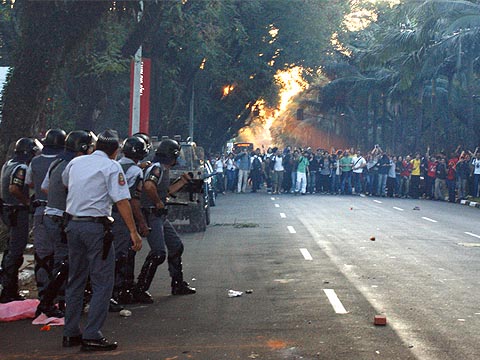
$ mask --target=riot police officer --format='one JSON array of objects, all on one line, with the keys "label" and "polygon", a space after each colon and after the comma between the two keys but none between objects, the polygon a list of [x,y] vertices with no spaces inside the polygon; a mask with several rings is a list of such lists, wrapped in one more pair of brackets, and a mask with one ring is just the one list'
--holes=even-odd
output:
[{"label": "riot police officer", "polygon": [[[112,231],[114,235],[115,253],[115,282],[113,294],[113,299],[120,304],[129,304],[133,303],[133,297],[132,293],[134,285],[135,252],[131,250],[129,245],[130,239],[129,231],[123,220],[114,206],[112,214],[114,219]],[[148,149],[147,144],[142,137],[136,136],[128,137],[123,143],[122,148],[123,156],[119,162],[125,174],[127,184],[129,188],[131,198],[130,203],[134,217],[136,221],[139,232],[142,236],[147,236],[149,231],[144,217],[141,211],[140,202],[140,198],[143,188],[143,170],[137,165],[148,153]]]},{"label": "riot police officer", "polygon": [[175,165],[181,149],[179,144],[173,139],[164,139],[158,146],[151,166],[146,169],[142,199],[142,210],[146,217],[151,230],[147,238],[151,249],[139,274],[134,292],[135,300],[142,303],[152,303],[153,299],[148,290],[159,265],[163,263],[167,257],[165,246],[168,250],[168,269],[172,279],[171,283],[172,295],[180,295],[193,294],[197,291],[188,285],[183,279],[182,263],[181,258],[184,248],[183,244],[177,233],[166,217],[166,204],[167,196],[179,190],[190,179],[185,173],[181,180],[170,186],[169,169]]},{"label": "riot police officer", "polygon": [[[37,314],[44,313],[49,316],[63,317],[64,306],[64,285],[66,281],[68,273],[68,250],[64,225],[64,213],[66,206],[67,191],[62,182],[62,174],[69,161],[78,156],[85,155],[92,151],[97,137],[92,132],[81,130],[71,131],[66,137],[64,150],[50,166],[44,179],[41,185],[42,192],[47,193],[47,205],[44,212],[43,223],[45,227],[48,242],[53,251],[54,264],[52,274],[49,279],[46,287],[37,309]],[[55,306],[55,299],[57,299],[59,304],[59,310]]]},{"label": "riot police officer", "polygon": [[[78,157],[69,162],[62,175],[64,185],[68,187],[66,213],[69,220],[66,229],[68,243],[69,273],[66,291],[66,306],[63,346],[82,345],[81,351],[105,351],[117,349],[117,343],[108,341],[102,334],[101,329],[106,319],[114,283],[114,249],[112,249],[111,216],[112,206],[114,202],[127,227],[128,227],[134,250],[140,250],[142,240],[137,231],[129,202],[130,194],[121,166],[115,161],[119,148],[119,139],[116,131],[107,130],[99,134],[95,151],[90,155]],[[83,304],[83,293],[89,275],[93,291],[86,325],[82,333],[80,329],[80,321]]]},{"label": "riot police officer", "polygon": [[[41,191],[41,186],[50,165],[63,150],[66,134],[64,130],[60,129],[50,129],[46,133],[43,144],[42,154],[35,156],[32,160],[27,170],[26,182],[30,187],[34,189],[34,197],[33,206],[35,210],[33,218],[33,235],[35,254],[35,276],[37,284],[38,296],[40,301],[42,300],[44,293],[52,274],[54,263],[54,254],[53,243],[48,240],[45,227],[43,220],[45,207],[47,203],[47,194]],[[63,317],[63,313],[57,309],[53,308],[45,310],[47,317]]]},{"label": "riot police officer", "polygon": [[29,230],[28,213],[30,202],[28,191],[25,181],[28,165],[34,156],[41,151],[43,146],[38,140],[24,137],[18,140],[15,145],[13,158],[4,164],[2,168],[0,178],[1,182],[2,214],[2,219],[8,227],[9,237],[7,247],[2,262],[2,267],[3,271],[2,282],[3,288],[0,297],[0,303],[5,303],[17,300],[23,300],[18,291],[18,271],[23,262],[23,252],[27,243]]}]

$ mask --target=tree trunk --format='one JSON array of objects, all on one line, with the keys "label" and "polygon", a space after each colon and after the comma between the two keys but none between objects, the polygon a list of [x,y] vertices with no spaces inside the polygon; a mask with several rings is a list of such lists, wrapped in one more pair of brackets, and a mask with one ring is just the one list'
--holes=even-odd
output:
[{"label": "tree trunk", "polygon": [[0,125],[0,156],[3,160],[10,144],[22,136],[34,136],[38,135],[40,115],[44,106],[47,89],[54,73],[63,66],[65,58],[85,39],[85,35],[93,29],[110,5],[109,1],[87,2],[71,2],[61,3],[46,1],[25,1],[20,0],[15,3],[21,13],[19,21],[21,29],[21,34],[18,45],[18,51],[15,57],[13,66],[14,70],[4,90],[3,99],[2,121]]}]

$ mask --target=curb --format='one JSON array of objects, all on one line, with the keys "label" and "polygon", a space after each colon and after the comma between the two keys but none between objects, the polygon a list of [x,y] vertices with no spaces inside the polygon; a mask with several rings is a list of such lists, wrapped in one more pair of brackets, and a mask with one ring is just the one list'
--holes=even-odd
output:
[{"label": "curb", "polygon": [[480,208],[480,203],[478,202],[466,200],[461,200],[460,199],[459,204],[464,205],[470,206],[471,207]]}]

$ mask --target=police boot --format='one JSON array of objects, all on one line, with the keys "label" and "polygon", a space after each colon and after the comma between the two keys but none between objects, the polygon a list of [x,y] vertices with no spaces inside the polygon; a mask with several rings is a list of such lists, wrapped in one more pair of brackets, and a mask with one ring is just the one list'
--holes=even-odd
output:
[{"label": "police boot", "polygon": [[23,257],[19,257],[14,264],[7,265],[5,261],[4,263],[3,284],[3,288],[0,297],[0,303],[6,303],[14,301],[21,301],[25,300],[25,297],[19,294],[18,281],[18,272],[20,267],[23,263]]},{"label": "police boot", "polygon": [[119,312],[123,310],[124,308],[123,306],[118,303],[115,299],[111,298],[110,300],[109,307],[109,312]]},{"label": "police boot", "polygon": [[115,273],[115,285],[113,290],[113,294],[112,298],[119,304],[133,304],[133,296],[131,292],[126,287],[125,272],[126,274],[127,258],[125,257],[121,257],[116,260]]},{"label": "police boot", "polygon": [[38,291],[38,295],[40,302],[41,302],[50,281],[52,277],[53,265],[53,254],[47,256],[42,258],[41,258],[36,252],[34,256],[35,260],[35,267],[34,269],[36,282]]},{"label": "police boot", "polygon": [[158,267],[165,259],[165,256],[155,256],[149,254],[146,259],[144,264],[138,277],[136,285],[133,292],[133,296],[135,301],[141,303],[153,303],[153,299],[151,295],[147,290],[148,290]]},{"label": "police boot", "polygon": [[194,294],[196,293],[196,289],[190,286],[187,282],[183,281],[184,280],[180,278],[178,279],[172,279],[171,286],[172,290],[171,291],[172,295],[185,295]]},{"label": "police boot", "polygon": [[49,317],[55,317],[60,318],[64,317],[65,305],[64,301],[59,301],[59,308],[55,307],[54,302],[61,290],[67,279],[68,275],[68,263],[65,259],[60,266],[45,290],[36,311],[36,316],[40,315],[42,312]]},{"label": "police boot", "polygon": [[62,318],[65,316],[63,311],[58,308],[54,305],[50,306],[45,306],[40,303],[37,307],[35,315],[37,317],[43,313],[44,314],[49,318],[51,317],[58,318]]}]

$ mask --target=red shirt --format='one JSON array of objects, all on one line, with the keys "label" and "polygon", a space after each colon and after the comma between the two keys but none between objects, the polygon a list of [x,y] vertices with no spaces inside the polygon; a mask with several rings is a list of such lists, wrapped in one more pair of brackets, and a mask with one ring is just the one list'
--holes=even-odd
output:
[{"label": "red shirt", "polygon": [[403,169],[401,173],[400,172],[400,176],[406,176],[406,177],[410,176],[413,165],[405,160],[404,160],[402,164],[403,165]]},{"label": "red shirt", "polygon": [[436,172],[437,162],[428,161],[428,167],[427,176],[430,177],[435,178],[436,176]]},{"label": "red shirt", "polygon": [[448,163],[447,176],[447,180],[455,180],[456,176],[456,165],[458,161],[457,157],[452,159],[450,159]]}]

